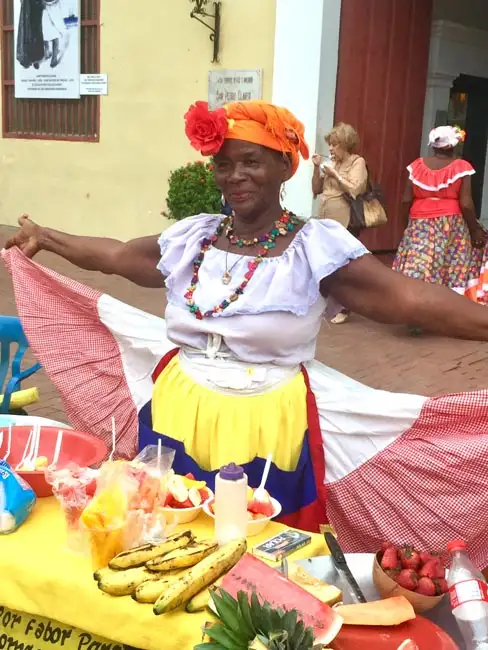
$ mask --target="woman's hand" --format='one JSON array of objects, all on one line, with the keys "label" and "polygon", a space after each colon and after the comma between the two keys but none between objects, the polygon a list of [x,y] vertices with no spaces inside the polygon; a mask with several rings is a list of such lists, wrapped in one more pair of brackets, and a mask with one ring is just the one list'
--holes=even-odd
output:
[{"label": "woman's hand", "polygon": [[5,245],[6,249],[16,246],[18,246],[25,255],[30,258],[34,257],[42,248],[41,242],[43,229],[31,220],[27,215],[23,215],[18,221],[20,228],[11,238],[9,238]]},{"label": "woman's hand", "polygon": [[474,248],[483,248],[486,243],[488,235],[487,233],[479,223],[477,225],[470,229],[470,233],[472,244]]},{"label": "woman's hand", "polygon": [[321,155],[317,154],[313,154],[312,159],[312,161],[315,167],[319,167],[321,165],[322,157]]},{"label": "woman's hand", "polygon": [[338,179],[339,177],[338,173],[337,172],[332,166],[328,165],[324,165],[322,168],[324,175]]}]

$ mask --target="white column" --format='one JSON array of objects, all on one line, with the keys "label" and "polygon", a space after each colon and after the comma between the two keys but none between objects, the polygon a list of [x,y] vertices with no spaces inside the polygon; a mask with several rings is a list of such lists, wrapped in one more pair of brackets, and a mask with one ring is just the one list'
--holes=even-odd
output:
[{"label": "white column", "polygon": [[[277,0],[273,84],[273,103],[284,106],[293,112],[305,125],[305,134],[312,153],[316,150],[322,152],[326,149],[323,136],[333,124],[334,114],[339,41],[341,0]],[[310,161],[301,164],[297,174],[286,186],[285,206],[299,215],[309,217],[313,212],[313,199],[311,185],[313,167]]]}]

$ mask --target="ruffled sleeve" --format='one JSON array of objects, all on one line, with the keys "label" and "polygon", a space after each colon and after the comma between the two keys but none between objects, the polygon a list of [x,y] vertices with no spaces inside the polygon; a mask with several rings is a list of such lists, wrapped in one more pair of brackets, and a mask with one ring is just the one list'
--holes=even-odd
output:
[{"label": "ruffled sleeve", "polygon": [[331,219],[311,219],[303,229],[303,245],[314,284],[318,287],[321,280],[329,276],[352,261],[369,253],[365,246],[345,229],[342,225]]},{"label": "ruffled sleeve", "polygon": [[169,278],[176,266],[181,266],[183,260],[190,255],[193,259],[197,250],[201,243],[202,239],[213,234],[222,215],[201,214],[186,218],[176,223],[165,230],[160,237],[158,242],[160,246],[161,256],[160,261],[157,267],[161,272],[165,278]]},{"label": "ruffled sleeve", "polygon": [[475,174],[475,170],[470,163],[462,159],[455,159],[452,163],[441,169],[433,170],[427,167],[421,157],[412,163],[407,167],[410,181],[415,185],[427,191],[438,191],[449,187],[464,177]]}]

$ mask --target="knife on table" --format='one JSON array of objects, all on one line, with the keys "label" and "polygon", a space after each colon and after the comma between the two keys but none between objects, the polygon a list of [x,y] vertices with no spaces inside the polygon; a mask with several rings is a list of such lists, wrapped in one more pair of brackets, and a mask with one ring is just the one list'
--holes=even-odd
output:
[{"label": "knife on table", "polygon": [[356,603],[363,603],[367,602],[365,597],[349,568],[341,548],[337,540],[333,534],[325,531],[324,536],[332,557],[336,569],[341,577],[345,581],[349,588],[350,594]]}]

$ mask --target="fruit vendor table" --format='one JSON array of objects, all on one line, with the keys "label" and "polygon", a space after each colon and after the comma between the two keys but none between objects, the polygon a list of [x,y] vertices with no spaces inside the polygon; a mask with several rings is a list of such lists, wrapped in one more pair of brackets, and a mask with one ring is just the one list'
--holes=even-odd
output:
[{"label": "fruit vendor table", "polygon": [[[69,552],[65,548],[65,520],[55,498],[39,499],[31,516],[25,524],[13,534],[0,537],[0,650],[120,650],[126,645],[145,650],[191,650],[201,639],[201,627],[209,615],[205,613],[191,614],[180,611],[156,617],[150,605],[139,604],[129,597],[116,598],[100,592],[93,578],[89,559]],[[293,554],[293,559],[321,555],[327,551],[322,535],[313,535],[311,544]],[[213,520],[202,514],[196,521],[186,525],[200,538],[213,537]],[[272,522],[262,534],[249,539],[250,548],[286,528]]]}]

